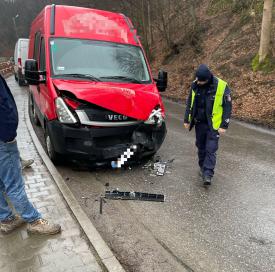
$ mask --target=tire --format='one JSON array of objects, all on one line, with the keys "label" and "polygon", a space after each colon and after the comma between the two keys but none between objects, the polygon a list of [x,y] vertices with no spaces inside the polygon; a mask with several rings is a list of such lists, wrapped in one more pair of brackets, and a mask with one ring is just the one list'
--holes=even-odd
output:
[{"label": "tire", "polygon": [[30,93],[29,95],[29,99],[28,103],[29,113],[30,118],[33,124],[37,126],[41,126],[38,116],[36,112],[34,104],[32,95]]},{"label": "tire", "polygon": [[22,79],[18,78],[18,82],[19,86],[25,86],[25,81]]},{"label": "tire", "polygon": [[61,155],[57,153],[54,149],[51,139],[51,137],[50,137],[47,129],[46,127],[45,134],[45,144],[47,153],[52,162],[56,165],[60,164],[61,160]]}]

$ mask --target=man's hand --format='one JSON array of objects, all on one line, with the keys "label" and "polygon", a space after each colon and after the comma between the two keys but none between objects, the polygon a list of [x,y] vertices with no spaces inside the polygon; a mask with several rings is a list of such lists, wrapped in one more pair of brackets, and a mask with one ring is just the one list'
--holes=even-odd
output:
[{"label": "man's hand", "polygon": [[219,127],[218,131],[220,135],[225,134],[226,133],[226,129],[220,128]]},{"label": "man's hand", "polygon": [[184,123],[184,127],[187,129],[190,129],[190,124],[188,123]]}]

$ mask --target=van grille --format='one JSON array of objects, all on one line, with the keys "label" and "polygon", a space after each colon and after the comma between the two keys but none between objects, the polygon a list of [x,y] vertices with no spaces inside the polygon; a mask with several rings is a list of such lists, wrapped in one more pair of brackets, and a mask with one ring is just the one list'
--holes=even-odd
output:
[{"label": "van grille", "polygon": [[88,105],[90,106],[81,106],[76,110],[84,111],[89,119],[90,121],[105,122],[124,122],[135,121],[137,120],[127,116],[125,116],[120,114],[97,106],[92,106]]}]

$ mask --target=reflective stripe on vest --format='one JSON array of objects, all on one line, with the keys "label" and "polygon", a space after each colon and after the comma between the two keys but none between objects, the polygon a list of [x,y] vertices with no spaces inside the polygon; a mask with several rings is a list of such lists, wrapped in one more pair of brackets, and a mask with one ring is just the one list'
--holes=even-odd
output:
[{"label": "reflective stripe on vest", "polygon": [[192,97],[190,111],[189,118],[189,122],[191,122],[191,117],[192,119],[191,115],[194,103],[196,94],[194,90],[192,90]]},{"label": "reflective stripe on vest", "polygon": [[[217,130],[219,129],[222,122],[223,110],[223,98],[224,94],[227,84],[226,82],[220,79],[218,79],[218,84],[215,96],[215,99],[212,112],[212,121],[213,129]],[[191,115],[195,99],[196,94],[194,90],[192,90],[192,97],[190,111],[189,118],[189,122],[191,122],[192,115],[191,117]]]}]

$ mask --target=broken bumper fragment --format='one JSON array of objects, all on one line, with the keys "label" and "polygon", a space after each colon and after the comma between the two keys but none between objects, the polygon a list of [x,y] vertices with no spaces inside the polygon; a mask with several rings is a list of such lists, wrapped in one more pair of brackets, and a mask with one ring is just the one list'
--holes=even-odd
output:
[{"label": "broken bumper fragment", "polygon": [[105,197],[106,199],[121,200],[132,200],[147,201],[164,202],[165,200],[165,196],[161,194],[154,194],[138,192],[121,192],[118,190],[115,190],[111,191],[106,191],[105,193]]}]

